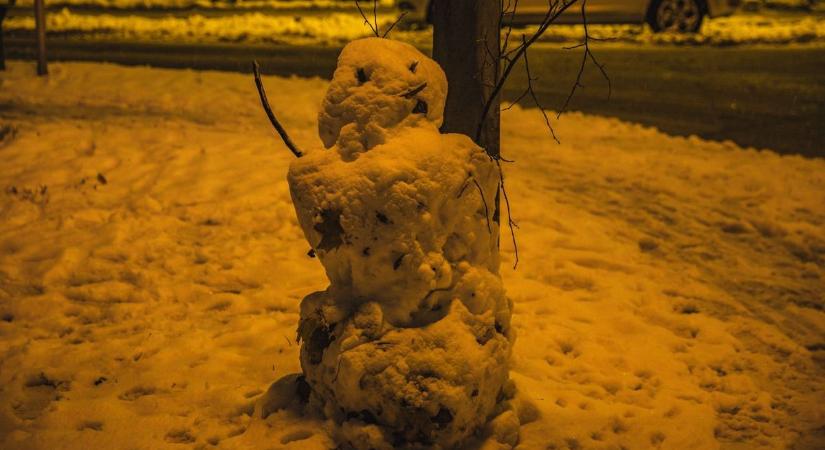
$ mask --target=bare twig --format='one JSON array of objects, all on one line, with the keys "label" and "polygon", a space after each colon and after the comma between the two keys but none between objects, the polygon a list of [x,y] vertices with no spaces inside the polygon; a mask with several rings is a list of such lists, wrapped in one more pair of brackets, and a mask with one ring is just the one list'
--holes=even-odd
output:
[{"label": "bare twig", "polygon": [[499,28],[501,28],[503,22],[503,18],[506,13],[511,13],[509,24],[507,26],[507,30],[505,34],[505,38],[502,44],[500,53],[503,55],[507,53],[509,44],[509,38],[511,34],[513,26],[515,15],[517,11],[518,5],[519,0],[514,0],[513,6],[512,10],[509,9],[510,5],[510,0],[507,0],[507,4],[505,8],[504,4],[504,0],[500,0],[502,1],[502,8],[501,13],[499,19]]},{"label": "bare twig", "polygon": [[422,303],[428,300],[434,293],[441,292],[446,292],[451,290],[451,288],[447,287],[449,288],[436,288],[429,291],[422,300],[421,303]]},{"label": "bare twig", "polygon": [[390,26],[383,34],[382,37],[386,38],[387,36],[392,30],[408,13],[408,11],[403,11],[399,16]]},{"label": "bare twig", "polygon": [[[561,7],[557,7],[558,2],[552,4],[548,10],[537,31],[531,35],[529,39],[525,39],[522,44],[518,46],[510,52],[505,53],[505,59],[507,63],[502,75],[498,80],[484,106],[475,137],[477,142],[480,140],[481,135],[485,121],[492,105],[502,89],[504,84],[518,61],[526,51],[546,30],[558,17],[578,0],[571,0],[561,4]],[[512,52],[513,58],[508,57]]]},{"label": "bare twig", "polygon": [[589,44],[591,40],[600,40],[589,35],[588,26],[585,9],[587,0],[582,0],[581,7],[581,14],[584,31],[583,42],[577,45],[564,48],[568,49],[583,48],[584,50],[578,72],[574,83],[562,107],[557,114],[557,119],[566,111],[573,96],[578,88],[583,87],[581,81],[588,58],[598,68],[602,75],[607,80],[608,86],[608,100],[611,96],[612,92],[612,83],[603,65],[595,57],[590,48]]},{"label": "bare twig", "polygon": [[[369,26],[370,30],[373,32],[376,37],[380,37],[379,32],[377,28],[377,17],[375,26],[369,21],[360,5],[359,0],[355,0],[356,7],[364,20],[364,23]],[[374,7],[377,3],[377,0],[373,0],[374,2]]]},{"label": "bare twig", "polygon": [[337,380],[338,376],[340,372],[340,368],[342,357],[339,355],[337,359],[336,369],[334,377],[332,380],[332,381],[334,384]]},{"label": "bare twig", "polygon": [[528,84],[528,87],[514,100],[506,107],[502,108],[502,111],[506,111],[512,109],[512,107],[519,103],[526,95],[530,93],[530,87]]},{"label": "bare twig", "polygon": [[427,83],[425,82],[420,85],[419,86],[399,95],[399,96],[407,99],[411,99],[412,98],[420,92],[427,87]]},{"label": "bare twig", "polygon": [[285,144],[296,157],[300,158],[303,154],[292,141],[283,127],[277,119],[272,110],[268,101],[260,75],[260,68],[257,61],[253,61],[252,67],[256,86],[259,94],[262,105],[271,123]]},{"label": "bare twig", "polygon": [[377,38],[379,34],[379,27],[377,19],[377,10],[378,0],[373,0],[373,15],[374,25]]},{"label": "bare twig", "polygon": [[490,222],[490,217],[488,205],[482,188],[478,181],[473,177],[472,173],[470,173],[457,194],[455,198],[460,198],[464,193],[466,189],[470,184],[470,181],[472,181],[478,190],[482,200],[485,210],[485,215],[487,223],[488,232],[492,233],[492,228]]},{"label": "bare twig", "polygon": [[472,180],[479,192],[485,209],[485,217],[487,224],[488,232],[492,233],[492,228],[491,228],[489,212],[488,206],[482,188],[476,179],[472,177]]},{"label": "bare twig", "polygon": [[456,198],[460,198],[463,194],[468,186],[469,186],[469,182],[472,177],[471,173],[465,181],[458,193],[457,192]]},{"label": "bare twig", "polygon": [[501,193],[503,193],[508,217],[508,224],[514,248],[515,259],[513,267],[514,271],[516,269],[519,261],[519,253],[517,241],[514,229],[519,227],[512,217],[511,206],[504,182],[504,176],[500,158],[495,160],[499,172],[500,184],[499,188]]},{"label": "bare twig", "polygon": [[[512,71],[519,62],[523,60],[527,78],[527,87],[521,95],[504,110],[511,108],[529,94],[537,108],[541,111],[546,125],[555,141],[559,142],[546,111],[535,92],[533,84],[536,80],[530,72],[528,50],[562,14],[579,0],[548,0],[548,9],[537,30],[531,36],[522,35],[521,43],[510,50],[510,38],[519,0],[508,0],[501,0],[501,10],[498,21],[499,31],[504,23],[506,13],[511,15],[497,59],[504,62],[504,69],[492,87],[489,97],[485,101],[474,140],[479,143],[488,116]],[[584,28],[584,39],[582,43],[571,48],[585,48],[582,63],[572,89],[561,111],[565,110],[577,88],[581,86],[581,78],[588,59],[597,67],[608,82],[608,100],[612,92],[611,82],[602,64],[596,58],[589,47],[590,41],[598,41],[604,39],[593,38],[589,34],[585,8],[587,0],[581,0],[581,12]],[[519,253],[515,230],[518,226],[512,218],[510,201],[505,185],[503,170],[501,162],[512,162],[497,155],[490,155],[491,160],[495,161],[499,172],[499,194],[503,194],[508,217],[508,223],[515,253],[514,269],[516,269],[519,261]],[[498,213],[499,197],[497,193],[495,219],[498,223],[500,219]],[[493,56],[490,49],[486,48],[488,58]],[[466,183],[459,193],[459,197],[466,187]],[[511,1],[513,8],[510,12]],[[479,189],[478,183],[473,179]]]},{"label": "bare twig", "polygon": [[[528,83],[527,90],[533,99],[535,106],[539,109],[542,114],[546,124],[554,140],[558,143],[560,142],[555,133],[544,107],[540,102],[533,88],[532,82],[534,79],[532,78],[529,66],[529,59],[526,47],[523,56]],[[523,34],[522,39],[526,45],[525,37]]]},{"label": "bare twig", "polygon": [[[485,30],[483,38],[479,39],[476,44],[483,44],[485,50],[486,56],[483,61],[482,73],[484,68],[489,65],[495,65],[500,58],[500,56],[495,55],[489,45],[489,41],[487,38],[487,31]],[[491,88],[495,85],[490,85],[484,84]],[[498,30],[495,32],[498,33]]]}]

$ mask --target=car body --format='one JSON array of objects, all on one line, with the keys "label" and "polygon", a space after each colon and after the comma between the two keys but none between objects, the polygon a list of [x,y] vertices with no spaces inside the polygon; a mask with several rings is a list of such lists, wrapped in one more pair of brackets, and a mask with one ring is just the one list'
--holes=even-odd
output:
[{"label": "car body", "polygon": [[[697,31],[704,16],[713,17],[729,15],[737,8],[741,0],[586,0],[586,15],[588,23],[649,23],[655,31],[683,31],[690,32]],[[541,23],[547,12],[549,5],[549,0],[519,0],[513,23],[521,25]],[[433,0],[399,0],[397,4],[401,10],[408,11],[407,20],[429,23]],[[581,10],[580,3],[572,5],[557,19],[556,23],[581,23]],[[682,14],[688,23],[677,23],[671,26],[667,19]]]}]

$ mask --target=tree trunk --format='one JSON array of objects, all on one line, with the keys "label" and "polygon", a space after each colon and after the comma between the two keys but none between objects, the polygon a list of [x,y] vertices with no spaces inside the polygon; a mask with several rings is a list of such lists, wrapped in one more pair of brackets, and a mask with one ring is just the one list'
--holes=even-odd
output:
[{"label": "tree trunk", "polygon": [[[466,134],[475,140],[484,105],[499,77],[500,22],[501,0],[434,0],[432,14],[434,29],[433,56],[446,72],[449,87],[442,132]],[[480,137],[476,143],[487,150],[491,156],[498,156],[500,146],[499,101],[496,97],[483,125]]]}]

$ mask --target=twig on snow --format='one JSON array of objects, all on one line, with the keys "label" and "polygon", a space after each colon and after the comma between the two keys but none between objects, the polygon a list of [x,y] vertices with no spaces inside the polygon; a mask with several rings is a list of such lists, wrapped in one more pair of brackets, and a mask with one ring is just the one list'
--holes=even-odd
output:
[{"label": "twig on snow", "polygon": [[467,178],[459,191],[456,196],[456,198],[460,198],[464,193],[466,189],[470,184],[470,181],[472,181],[476,187],[479,192],[480,196],[482,200],[485,211],[485,216],[487,224],[488,232],[492,233],[492,228],[490,223],[490,219],[489,208],[482,188],[478,181],[473,177],[472,173],[469,173]]},{"label": "twig on snow", "polygon": [[255,82],[260,98],[263,107],[271,123],[285,144],[296,157],[300,158],[303,154],[292,141],[283,127],[274,114],[268,101],[260,75],[260,68],[257,61],[253,61],[252,66]]},{"label": "twig on snow", "polygon": [[487,225],[488,231],[490,233],[492,233],[492,230],[490,222],[489,210],[484,193],[481,186],[475,178],[472,178],[472,180],[479,192],[485,209],[485,217]]},{"label": "twig on snow", "polygon": [[508,217],[508,224],[514,248],[515,258],[513,269],[515,270],[519,262],[519,253],[517,241],[514,228],[518,228],[517,223],[512,219],[511,206],[504,182],[504,176],[500,158],[496,158],[495,161],[498,167],[500,183],[500,192],[503,193]]},{"label": "twig on snow", "polygon": [[420,92],[427,87],[427,82],[425,82],[421,84],[421,85],[406,92],[397,95],[406,99],[411,99]]}]

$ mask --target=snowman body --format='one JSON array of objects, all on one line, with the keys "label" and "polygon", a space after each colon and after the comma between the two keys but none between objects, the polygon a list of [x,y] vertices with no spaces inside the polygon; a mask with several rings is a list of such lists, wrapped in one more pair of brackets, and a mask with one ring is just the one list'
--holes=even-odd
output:
[{"label": "snowman body", "polygon": [[319,115],[319,133],[325,146],[294,161],[287,176],[300,225],[325,269],[331,285],[324,291],[311,294],[302,301],[300,329],[302,369],[311,389],[311,403],[339,425],[340,440],[355,448],[387,448],[404,445],[450,448],[461,444],[492,415],[507,379],[512,337],[510,322],[512,305],[505,295],[498,270],[496,203],[499,177],[495,163],[465,135],[439,133],[447,89],[446,76],[435,62],[405,43],[372,37],[345,46]]}]

